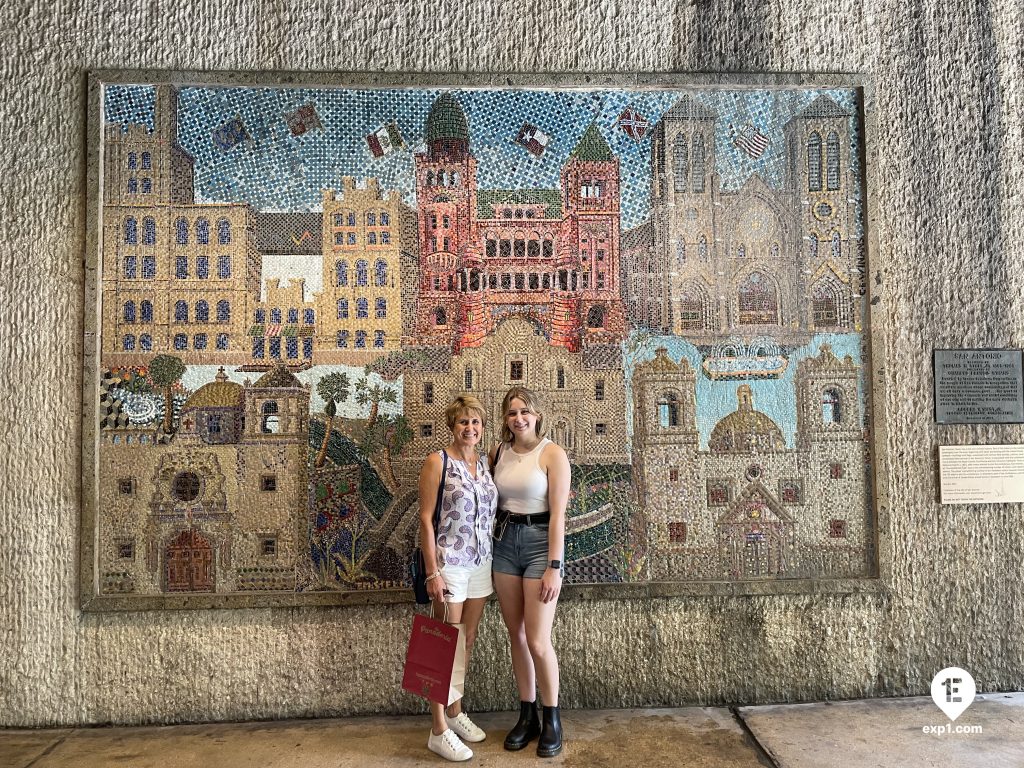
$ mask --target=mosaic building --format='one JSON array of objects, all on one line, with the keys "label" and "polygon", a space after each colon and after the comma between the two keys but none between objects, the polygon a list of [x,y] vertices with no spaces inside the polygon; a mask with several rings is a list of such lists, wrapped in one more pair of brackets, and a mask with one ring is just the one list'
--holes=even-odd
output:
[{"label": "mosaic building", "polygon": [[179,431],[170,438],[137,429],[107,429],[101,434],[99,499],[107,513],[101,523],[99,561],[104,593],[223,592],[295,589],[295,561],[306,544],[308,480],[309,389],[280,367],[245,385],[228,381],[222,368],[215,380],[197,389],[182,406]]},{"label": "mosaic building", "polygon": [[[736,335],[744,338],[769,337],[785,345],[805,343],[814,332],[847,332],[859,330],[860,262],[861,256],[855,170],[851,158],[851,113],[823,94],[783,125],[785,164],[781,188],[774,188],[755,172],[737,189],[724,191],[717,168],[716,113],[692,96],[684,95],[662,117],[654,129],[651,148],[651,218],[623,235],[623,270],[630,320],[635,326],[709,343]],[[750,142],[768,139],[759,133]],[[759,144],[743,143],[754,152]]]},{"label": "mosaic building", "polygon": [[619,288],[619,163],[595,124],[587,128],[562,169],[559,189],[478,190],[477,161],[469,147],[469,126],[462,106],[447,92],[434,101],[424,128],[426,151],[416,154],[416,194],[419,218],[419,300],[415,326],[422,343],[451,346],[456,351],[481,344],[503,318],[519,314],[532,319],[550,344],[575,351],[586,345],[616,343],[625,336],[626,324]]},{"label": "mosaic building", "polygon": [[633,452],[634,485],[649,520],[651,578],[721,579],[776,578],[807,576],[863,576],[868,570],[872,545],[865,475],[867,449],[858,411],[858,368],[849,356],[840,361],[826,344],[815,357],[800,360],[796,376],[797,410],[795,446],[789,447],[779,426],[768,415],[756,409],[750,386],[743,383],[736,388],[737,409],[714,425],[706,451],[700,448],[696,423],[695,372],[686,360],[673,361],[661,347],[653,359],[637,366],[633,376],[634,411]]},{"label": "mosaic building", "polygon": [[194,203],[194,160],[177,142],[177,91],[169,85],[157,86],[153,132],[140,125],[107,126],[104,139],[104,203],[102,249],[102,333],[101,360],[105,366],[146,364],[155,355],[169,352],[189,364],[243,364],[250,355],[245,341],[251,309],[260,292],[261,263],[254,244],[254,211],[247,205],[220,203]]},{"label": "mosaic building", "polygon": [[415,252],[415,213],[403,203],[397,190],[382,192],[376,178],[369,178],[361,189],[353,177],[343,177],[341,190],[323,189],[323,289],[316,297],[318,363],[362,364],[401,347],[403,339],[403,313],[411,313],[412,304],[403,302],[403,253]]}]

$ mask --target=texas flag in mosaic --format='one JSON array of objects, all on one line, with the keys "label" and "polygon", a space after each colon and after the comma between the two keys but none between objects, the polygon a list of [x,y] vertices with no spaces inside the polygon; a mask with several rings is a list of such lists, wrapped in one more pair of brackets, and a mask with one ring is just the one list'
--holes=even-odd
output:
[{"label": "texas flag in mosaic", "polygon": [[550,141],[550,137],[535,126],[525,122],[517,135],[516,142],[522,146],[529,152],[535,156],[539,157],[542,155]]},{"label": "texas flag in mosaic", "polygon": [[235,116],[213,131],[212,138],[214,145],[225,151],[229,150],[238,144],[249,139],[250,137],[240,116]]},{"label": "texas flag in mosaic", "polygon": [[650,130],[650,123],[645,117],[632,107],[628,107],[617,117],[617,123],[620,129],[624,131],[629,137],[635,141],[641,141],[646,137]]},{"label": "texas flag in mosaic", "polygon": [[366,136],[366,140],[371,152],[375,158],[379,158],[405,146],[404,141],[400,133],[396,123],[393,121],[379,128],[374,132]]},{"label": "texas flag in mosaic", "polygon": [[730,126],[733,134],[733,144],[751,158],[757,160],[764,154],[770,144],[768,137],[751,124],[747,124],[741,129],[737,131]]},{"label": "texas flag in mosaic", "polygon": [[314,103],[308,103],[291,112],[285,112],[285,119],[292,135],[297,136],[301,135],[313,129],[322,129],[323,127],[315,107]]}]

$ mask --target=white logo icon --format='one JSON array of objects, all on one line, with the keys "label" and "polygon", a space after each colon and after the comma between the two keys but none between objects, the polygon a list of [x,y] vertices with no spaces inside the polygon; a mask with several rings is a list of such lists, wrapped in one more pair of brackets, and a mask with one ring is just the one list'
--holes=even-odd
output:
[{"label": "white logo icon", "polygon": [[955,721],[971,704],[975,698],[976,688],[975,681],[970,673],[958,667],[951,667],[941,670],[933,679],[931,685],[931,695],[935,703],[947,716],[951,721]]}]

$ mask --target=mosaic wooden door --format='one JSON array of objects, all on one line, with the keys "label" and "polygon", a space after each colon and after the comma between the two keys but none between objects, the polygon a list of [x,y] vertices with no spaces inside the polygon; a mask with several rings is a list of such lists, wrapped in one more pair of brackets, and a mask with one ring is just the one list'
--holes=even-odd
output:
[{"label": "mosaic wooden door", "polygon": [[195,529],[183,531],[167,547],[165,560],[166,592],[214,592],[213,550],[209,542]]}]

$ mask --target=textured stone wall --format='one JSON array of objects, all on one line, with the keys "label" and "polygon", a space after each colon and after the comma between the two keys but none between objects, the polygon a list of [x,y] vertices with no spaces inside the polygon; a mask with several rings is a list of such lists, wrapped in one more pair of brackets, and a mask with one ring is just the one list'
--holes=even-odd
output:
[{"label": "textured stone wall", "polygon": [[[1,392],[5,445],[0,457],[0,726],[265,718],[417,710],[417,703],[397,688],[412,607],[393,606],[82,615],[78,608],[77,562],[80,474],[82,334],[85,222],[85,71],[89,68],[503,71],[865,71],[874,78],[878,132],[874,152],[879,250],[871,279],[879,281],[888,331],[885,412],[892,491],[882,524],[891,534],[890,590],[875,594],[671,598],[636,601],[564,601],[555,630],[563,667],[563,704],[572,707],[779,701],[924,693],[935,671],[953,663],[971,670],[982,690],[1022,688],[1024,671],[1021,505],[941,508],[936,501],[936,444],[1022,441],[1021,427],[937,427],[931,422],[930,353],[934,346],[1024,346],[1024,38],[1020,0],[977,2],[902,0],[759,3],[717,0],[636,3],[551,0],[514,4],[491,1],[382,3],[325,2],[131,3],[16,0],[0,5],[0,171],[0,357],[7,372]],[[470,707],[511,708],[515,698],[499,616],[489,608],[469,686]]]}]

